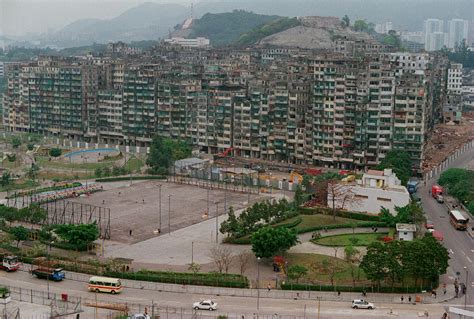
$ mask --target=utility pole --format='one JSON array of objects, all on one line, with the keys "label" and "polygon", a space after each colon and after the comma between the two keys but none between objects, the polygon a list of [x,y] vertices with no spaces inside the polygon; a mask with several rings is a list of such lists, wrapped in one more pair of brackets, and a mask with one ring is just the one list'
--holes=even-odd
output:
[{"label": "utility pole", "polygon": [[317,297],[318,303],[318,310],[317,319],[320,319],[320,309],[321,297]]},{"label": "utility pole", "polygon": [[208,187],[207,190],[207,212],[206,212],[208,216],[210,215],[209,200],[209,193],[210,191]]},{"label": "utility pole", "polygon": [[194,257],[193,259],[194,255],[194,241],[192,241],[191,258],[192,256],[191,264],[194,264]]},{"label": "utility pole", "polygon": [[467,303],[467,293],[468,289],[467,291],[468,277],[468,270],[467,266],[465,266],[463,267],[466,273],[465,286],[464,290],[465,288],[464,304],[464,308],[466,311]]},{"label": "utility pole", "polygon": [[257,257],[257,286],[256,284],[257,290],[257,310],[259,310],[259,306],[260,292],[259,288],[260,276],[260,270],[259,272],[260,266],[260,257]]}]

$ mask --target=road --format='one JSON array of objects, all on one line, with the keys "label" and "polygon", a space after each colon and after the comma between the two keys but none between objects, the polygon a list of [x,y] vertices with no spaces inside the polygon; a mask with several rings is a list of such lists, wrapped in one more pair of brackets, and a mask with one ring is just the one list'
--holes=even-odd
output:
[{"label": "road", "polygon": [[[259,310],[257,311],[257,301],[255,297],[205,296],[188,293],[177,293],[125,288],[121,295],[97,294],[97,301],[106,302],[149,305],[154,301],[163,315],[167,306],[171,312],[180,313],[182,308],[185,312],[192,313],[191,305],[193,301],[197,301],[204,298],[212,298],[219,304],[219,310],[212,315],[223,314],[234,314],[240,318],[243,314],[247,318],[252,318],[254,313],[258,313],[260,316],[277,314],[282,318],[302,318],[308,316],[317,317],[317,301],[304,300],[259,298]],[[376,304],[377,310],[354,310],[350,308],[350,302],[322,301],[320,307],[320,319],[355,318],[393,318],[394,314],[390,314],[390,309],[401,318],[417,318],[420,312],[428,311],[432,316],[429,318],[439,318],[443,312],[443,306],[438,304],[424,304],[418,305],[406,304]],[[0,272],[0,284],[47,292],[47,281],[34,278],[27,272],[21,271],[14,273]],[[50,282],[50,292],[58,294],[63,293],[68,293],[70,297],[81,297],[83,302],[95,302],[96,293],[87,292],[87,283],[73,280],[66,280],[62,282]],[[138,311],[138,307],[132,308]],[[368,299],[370,300],[370,293]]]},{"label": "road", "polygon": [[[429,181],[426,186],[419,187],[417,193],[422,200],[422,205],[427,215],[427,218],[433,221],[435,229],[441,231],[444,235],[444,244],[448,249],[450,253],[450,266],[447,274],[450,280],[447,289],[454,289],[452,283],[459,272],[460,282],[465,282],[466,278],[466,273],[463,267],[467,267],[468,272],[467,297],[467,304],[474,304],[474,267],[473,263],[474,259],[474,239],[470,237],[468,233],[464,231],[458,231],[450,224],[446,205],[437,203],[429,193],[432,185],[437,182],[438,176]],[[473,160],[474,154],[474,149],[470,149],[453,161],[450,167],[467,167],[469,163]],[[474,226],[471,221],[470,227]],[[465,301],[462,298],[462,303]]]}]

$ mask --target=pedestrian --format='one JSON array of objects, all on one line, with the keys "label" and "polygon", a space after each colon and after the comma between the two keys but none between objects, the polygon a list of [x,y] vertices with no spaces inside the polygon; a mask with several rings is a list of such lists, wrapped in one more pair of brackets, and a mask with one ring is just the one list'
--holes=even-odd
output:
[{"label": "pedestrian", "polygon": [[412,299],[412,297],[410,295],[408,298],[409,303],[411,303]]},{"label": "pedestrian", "polygon": [[445,312],[444,311],[444,315],[443,313],[442,319],[447,319],[448,314]]},{"label": "pedestrian", "polygon": [[143,200],[142,198],[142,203],[145,204],[144,198]]},{"label": "pedestrian", "polygon": [[366,297],[366,292],[367,291],[363,290],[362,295],[364,297]]},{"label": "pedestrian", "polygon": [[271,290],[271,287],[270,282],[267,287],[268,292],[272,291]]},{"label": "pedestrian", "polygon": [[338,289],[337,293],[338,297],[342,294],[341,293]]},{"label": "pedestrian", "polygon": [[132,229],[130,229],[129,232],[129,236],[132,236]]},{"label": "pedestrian", "polygon": [[443,295],[446,295],[447,291],[445,287],[443,289]]},{"label": "pedestrian", "polygon": [[459,293],[459,289],[458,286],[455,286],[455,297],[457,298]]},{"label": "pedestrian", "polygon": [[105,200],[102,200],[102,204],[105,204]]},{"label": "pedestrian", "polygon": [[464,294],[465,296],[466,292],[466,285],[463,283],[461,283],[461,288],[462,294]]},{"label": "pedestrian", "polygon": [[400,299],[401,299],[401,303],[405,302],[404,301],[404,296],[402,295]]}]

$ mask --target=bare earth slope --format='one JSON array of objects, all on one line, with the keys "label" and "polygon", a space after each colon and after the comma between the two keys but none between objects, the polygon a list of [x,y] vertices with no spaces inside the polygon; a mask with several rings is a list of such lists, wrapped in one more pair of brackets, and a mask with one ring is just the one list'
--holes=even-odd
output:
[{"label": "bare earth slope", "polygon": [[366,33],[352,31],[348,28],[342,27],[341,22],[338,18],[332,17],[316,17],[303,17],[299,18],[302,23],[302,26],[298,26],[269,36],[262,39],[258,44],[262,46],[275,46],[296,47],[310,49],[328,49],[331,47],[332,43],[335,38],[346,38],[356,40],[368,40],[372,38]]}]

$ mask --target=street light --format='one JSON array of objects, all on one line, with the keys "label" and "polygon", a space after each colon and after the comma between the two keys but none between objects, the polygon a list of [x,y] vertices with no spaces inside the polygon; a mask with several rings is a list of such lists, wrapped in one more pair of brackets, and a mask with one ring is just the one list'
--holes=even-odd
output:
[{"label": "street light", "polygon": [[162,185],[160,184],[158,185],[159,189],[159,229],[158,227],[159,233],[161,233],[162,225],[162,217],[161,200],[161,193]]},{"label": "street light", "polygon": [[216,244],[218,244],[218,202],[215,202],[216,208]]},{"label": "street light", "polygon": [[465,266],[463,267],[466,273],[465,285],[464,289],[465,289],[464,308],[466,311],[467,303],[467,292],[468,276],[468,270],[467,266]]},{"label": "street light", "polygon": [[210,191],[208,187],[207,190],[207,212],[206,212],[209,217],[210,212],[209,203],[209,193]]},{"label": "street light", "polygon": [[171,217],[171,195],[172,197],[171,193],[169,196],[168,194],[169,204],[169,209],[168,214],[169,212],[169,218],[168,223],[169,235],[171,232],[171,225],[170,221]]},{"label": "street light", "polygon": [[260,296],[259,283],[260,275],[259,266],[261,258],[259,257],[257,257],[257,310],[259,310],[259,300]]}]

